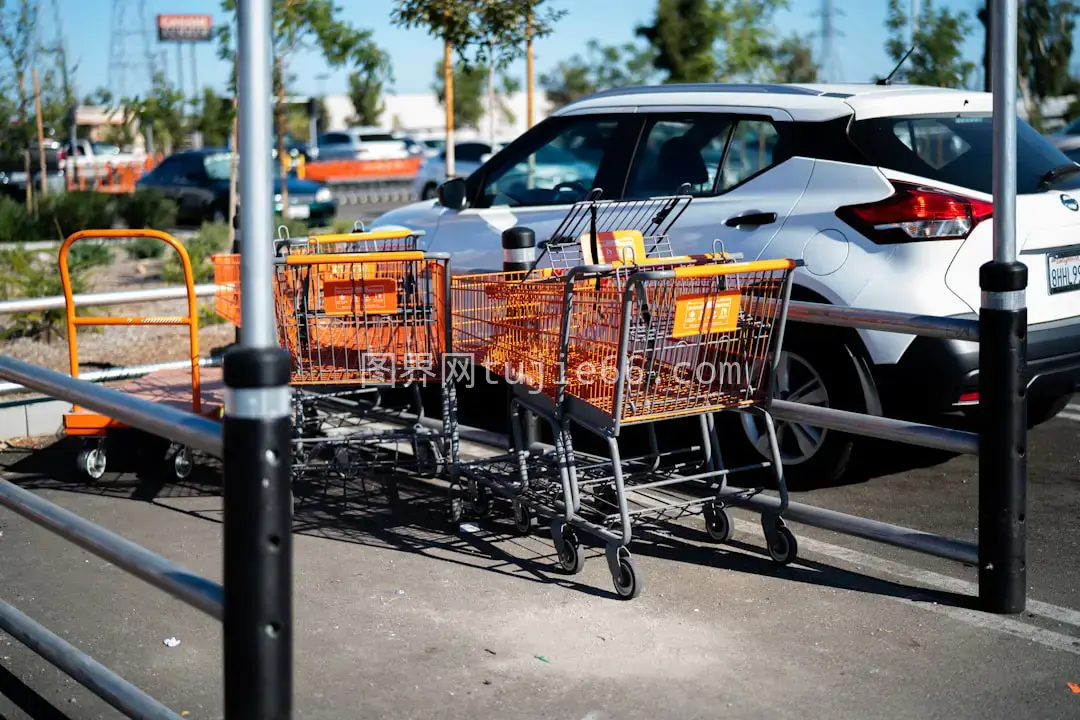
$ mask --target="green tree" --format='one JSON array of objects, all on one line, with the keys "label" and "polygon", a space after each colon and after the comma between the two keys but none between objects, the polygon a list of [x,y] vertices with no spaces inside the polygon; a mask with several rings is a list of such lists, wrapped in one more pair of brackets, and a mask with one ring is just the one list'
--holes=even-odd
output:
[{"label": "green tree", "polygon": [[[284,95],[287,82],[284,70],[296,53],[317,51],[331,68],[351,67],[364,72],[385,62],[385,55],[374,42],[371,31],[356,28],[339,18],[341,8],[331,0],[272,0],[272,50],[275,70],[276,118],[279,157],[285,157],[286,110],[281,99]],[[225,23],[218,27],[219,53],[222,59],[232,61],[235,57],[231,24]],[[236,0],[222,0],[222,10],[235,18]],[[287,169],[281,164],[281,175],[284,182]],[[287,190],[283,188],[283,202],[287,203]]]},{"label": "green tree", "polygon": [[817,81],[819,69],[814,59],[813,52],[808,41],[796,35],[785,39],[776,47],[773,59],[773,81],[784,83],[811,83]]},{"label": "green tree", "polygon": [[[444,42],[444,60],[441,64],[442,77],[437,83],[439,96],[452,121],[457,115],[458,92],[454,82],[459,73],[450,56],[457,54],[459,62],[468,70],[467,80],[472,81],[472,69],[475,64],[487,68],[489,102],[494,93],[494,79],[496,71],[522,55],[529,35],[526,18],[531,17],[531,37],[536,38],[550,33],[553,23],[564,13],[556,11],[537,13],[544,0],[524,0],[520,2],[507,2],[503,0],[396,0],[391,16],[392,22],[399,27],[423,29]],[[446,130],[446,164],[447,178],[454,175],[453,126],[448,123]],[[464,115],[469,116],[473,112],[471,107]]]},{"label": "green tree", "polygon": [[539,84],[545,91],[548,102],[556,109],[598,91],[613,88],[649,84],[655,79],[656,71],[653,66],[654,52],[649,48],[630,43],[619,46],[602,46],[596,39],[590,39],[583,54],[576,54],[558,63],[551,71],[540,76]]},{"label": "green tree", "polygon": [[205,88],[198,102],[198,110],[191,122],[191,128],[201,134],[204,147],[223,146],[228,144],[231,133],[233,116],[234,116],[232,98],[220,96],[212,88]]},{"label": "green tree", "polygon": [[384,82],[389,80],[389,64],[384,64],[379,67],[362,71],[355,71],[349,74],[348,81],[349,87],[348,94],[354,109],[354,113],[348,122],[355,125],[375,126],[379,125],[381,116],[385,109],[385,105],[383,101]]},{"label": "green tree", "polygon": [[776,13],[789,7],[789,0],[719,0],[713,3],[713,10],[720,28],[717,56],[717,66],[721,80],[728,82],[736,81],[749,82],[775,81],[783,72],[781,63],[794,61],[790,54],[800,51],[805,44],[796,36],[781,40],[774,30]]},{"label": "green tree", "polygon": [[666,74],[666,83],[686,83],[715,81],[719,71],[719,64],[713,47],[721,35],[723,16],[720,7],[712,0],[658,0],[655,17],[651,25],[639,26],[635,33],[648,42],[655,51],[654,67]]},{"label": "green tree", "polygon": [[148,148],[154,147],[160,142],[168,152],[180,144],[185,134],[186,125],[183,113],[185,100],[181,92],[170,84],[162,72],[157,72],[153,75],[150,88],[145,95],[121,99],[117,107],[124,108],[133,120],[137,121],[140,131],[144,136]]},{"label": "green tree", "polygon": [[[907,83],[939,87],[968,88],[975,63],[965,60],[962,51],[962,44],[972,29],[968,13],[964,11],[953,13],[946,8],[936,10],[932,0],[923,0],[918,26],[914,39],[914,50],[893,78]],[[913,45],[908,39],[910,18],[901,7],[899,0],[889,0],[886,24],[890,37],[886,44],[886,49],[891,59],[897,64]]]},{"label": "green tree", "polygon": [[[460,62],[455,65],[452,82],[453,86],[454,100],[452,109],[454,126],[478,129],[480,121],[484,114],[484,94],[487,81],[487,72],[484,68]],[[435,78],[432,88],[442,106],[446,108],[446,94],[441,61],[435,66]]]},{"label": "green tree", "polygon": [[[5,125],[6,131],[0,134],[0,141],[8,152],[20,152],[26,148],[34,136],[34,126],[29,122],[32,104],[31,70],[36,64],[39,48],[35,41],[39,18],[38,3],[31,0],[19,0],[9,3],[0,2],[0,48],[9,71],[6,81],[5,97],[15,97],[14,107],[8,106],[9,120]],[[11,129],[11,118],[17,121],[16,129]]]},{"label": "green tree", "polygon": [[1066,94],[1076,85],[1069,72],[1069,64],[1073,51],[1073,35],[1076,28],[1076,16],[1080,9],[1074,0],[1024,0],[1020,9],[1018,40],[1023,38],[1023,43],[1018,45],[1018,79],[1029,120],[1039,130],[1043,129],[1042,105],[1049,98]]}]

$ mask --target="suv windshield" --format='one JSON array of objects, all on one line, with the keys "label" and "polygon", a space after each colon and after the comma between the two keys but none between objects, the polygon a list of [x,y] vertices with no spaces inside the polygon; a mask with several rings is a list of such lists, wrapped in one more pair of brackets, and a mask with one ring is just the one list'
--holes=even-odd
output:
[{"label": "suv windshield", "polygon": [[[987,194],[992,193],[993,123],[991,114],[946,114],[941,115],[893,116],[856,121],[852,125],[849,136],[871,163],[877,166],[967,188]],[[1053,168],[1072,161],[1024,121],[1017,117],[1016,128],[1017,193],[1024,194],[1040,192],[1040,180]],[[1072,174],[1057,180],[1055,188],[1080,188],[1080,174]]]}]

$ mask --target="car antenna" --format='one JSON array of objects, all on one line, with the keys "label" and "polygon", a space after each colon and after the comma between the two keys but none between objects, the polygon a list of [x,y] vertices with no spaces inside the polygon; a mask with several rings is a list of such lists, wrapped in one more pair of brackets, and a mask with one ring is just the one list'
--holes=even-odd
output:
[{"label": "car antenna", "polygon": [[903,64],[915,49],[915,45],[913,44],[893,69],[887,77],[880,79],[876,82],[876,85],[883,86],[887,86],[892,84],[891,80]]}]

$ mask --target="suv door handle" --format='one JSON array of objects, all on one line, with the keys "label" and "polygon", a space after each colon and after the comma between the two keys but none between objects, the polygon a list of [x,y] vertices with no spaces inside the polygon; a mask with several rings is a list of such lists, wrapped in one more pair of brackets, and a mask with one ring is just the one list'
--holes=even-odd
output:
[{"label": "suv door handle", "polygon": [[776,221],[778,217],[775,212],[763,212],[753,211],[732,217],[725,221],[725,225],[732,227],[737,227],[745,225],[757,226],[770,224]]}]

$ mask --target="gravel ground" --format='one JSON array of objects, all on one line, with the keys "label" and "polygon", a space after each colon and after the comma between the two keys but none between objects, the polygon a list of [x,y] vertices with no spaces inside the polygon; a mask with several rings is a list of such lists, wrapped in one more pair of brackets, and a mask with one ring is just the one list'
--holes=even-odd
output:
[{"label": "gravel ground", "polygon": [[[87,371],[115,366],[123,366],[185,359],[189,352],[188,330],[179,326],[112,326],[103,328],[86,328],[79,332],[77,344],[81,370]],[[146,289],[168,286],[160,278],[163,260],[130,260],[119,250],[114,250],[115,261],[111,266],[94,269],[89,279],[89,292]],[[2,354],[66,373],[69,366],[68,342],[63,336],[55,335],[49,339],[22,338],[3,342],[0,346]],[[121,305],[86,309],[97,315],[132,316],[180,316],[186,314],[186,300],[170,300],[131,305]],[[235,338],[233,325],[219,324],[202,326],[199,333],[200,356],[208,356],[213,348],[229,344]],[[201,300],[200,305],[212,310],[213,300],[208,298]]]}]

